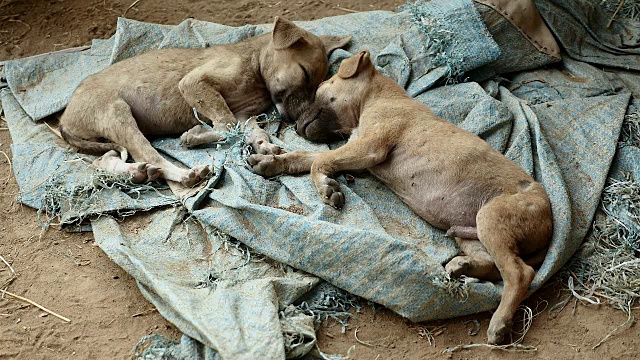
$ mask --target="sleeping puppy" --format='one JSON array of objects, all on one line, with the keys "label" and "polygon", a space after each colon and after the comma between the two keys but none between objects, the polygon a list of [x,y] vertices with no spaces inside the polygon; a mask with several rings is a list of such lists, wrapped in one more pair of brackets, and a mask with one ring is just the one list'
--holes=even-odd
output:
[{"label": "sleeping puppy", "polygon": [[[75,91],[60,121],[60,133],[65,140],[82,151],[100,155],[105,154],[95,165],[113,171],[130,175],[133,181],[144,182],[160,177],[191,186],[203,179],[210,170],[208,166],[196,166],[190,169],[181,168],[164,159],[151,145],[146,136],[162,136],[181,135],[182,143],[189,147],[221,140],[220,130],[225,130],[226,126],[248,121],[253,130],[247,139],[257,153],[276,154],[282,150],[269,142],[268,134],[259,128],[252,116],[260,114],[274,104],[285,119],[296,119],[303,108],[312,102],[316,88],[326,77],[328,70],[328,54],[333,50],[346,44],[351,37],[318,37],[282,18],[276,18],[272,33],[248,39],[238,43],[201,49],[167,49],[151,51],[117,63],[85,79]],[[125,163],[127,150],[137,163],[131,164]],[[200,120],[213,127],[212,130],[200,124]]]},{"label": "sleeping puppy", "polygon": [[338,172],[365,169],[389,186],[414,211],[433,226],[444,230],[455,239],[464,254],[455,257],[444,267],[453,277],[462,275],[489,280],[504,280],[504,288],[500,304],[492,317],[488,331],[488,341],[493,344],[502,343],[511,330],[514,312],[526,295],[535,274],[533,266],[539,266],[544,259],[552,234],[552,213],[549,199],[543,187],[518,166],[478,137],[436,116],[424,105],[410,98],[401,86],[376,71],[366,50],[343,61],[337,74],[319,86],[314,103],[297,121],[297,132],[308,139],[324,141],[334,139],[337,135],[350,136],[348,142],[340,148],[325,152],[296,151],[278,155],[253,155],[248,159],[255,172],[264,176],[309,172],[324,202],[337,208],[344,204],[345,198],[337,181],[332,178]]}]

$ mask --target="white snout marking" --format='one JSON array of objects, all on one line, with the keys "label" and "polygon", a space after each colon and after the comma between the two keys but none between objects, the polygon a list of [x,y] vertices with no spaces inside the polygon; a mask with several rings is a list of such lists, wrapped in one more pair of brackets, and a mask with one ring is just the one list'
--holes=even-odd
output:
[{"label": "white snout marking", "polygon": [[278,111],[283,117],[286,116],[286,112],[282,103],[276,103],[275,105]]}]

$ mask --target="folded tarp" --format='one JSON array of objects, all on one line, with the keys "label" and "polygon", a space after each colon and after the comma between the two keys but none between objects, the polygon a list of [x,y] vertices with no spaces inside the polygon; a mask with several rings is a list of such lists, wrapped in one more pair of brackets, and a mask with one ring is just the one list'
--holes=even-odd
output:
[{"label": "folded tarp", "polygon": [[[283,176],[267,180],[253,173],[245,161],[247,152],[240,136],[225,144],[188,150],[175,139],[158,139],[152,144],[167,156],[186,165],[213,164],[216,172],[206,188],[180,206],[166,190],[146,186],[141,188],[96,172],[59,145],[44,125],[33,122],[63,109],[80,80],[116,61],[159,47],[199,47],[232,42],[269,31],[269,25],[236,28],[191,20],[170,27],[119,18],[116,34],[111,39],[98,41],[87,51],[11,61],[3,64],[8,86],[0,91],[4,111],[13,139],[14,169],[21,191],[21,201],[68,223],[90,217],[95,239],[104,252],[137,280],[143,294],[186,335],[180,343],[157,340],[139,355],[146,358],[275,359],[305,355],[314,345],[313,318],[297,303],[323,279],[342,289],[385,306],[414,321],[447,318],[494,309],[499,302],[502,283],[474,282],[466,284],[447,277],[442,266],[459,252],[452,240],[417,216],[383,184],[370,176],[357,176],[353,182],[339,176],[347,201],[340,211],[323,204],[309,176]],[[549,252],[530,289],[534,292],[573,255],[588,231],[614,156],[623,119],[629,108],[631,93],[640,87],[637,75],[624,75],[624,80],[606,75],[587,63],[566,59],[557,68],[522,72],[510,79],[470,82],[432,88],[441,84],[451,84],[473,70],[482,69],[483,76],[502,72],[491,64],[508,62],[509,56],[522,56],[503,42],[497,45],[471,0],[435,1],[409,5],[403,12],[365,12],[299,23],[318,35],[353,35],[351,46],[333,53],[330,60],[333,73],[341,60],[361,50],[369,50],[378,69],[404,86],[413,97],[431,107],[436,114],[478,135],[519,164],[546,188],[552,203],[555,229]],[[289,151],[297,149],[322,150],[331,147],[306,141],[286,127],[271,139]],[[627,164],[638,163],[638,152],[628,151],[616,169],[624,171]],[[119,223],[114,217],[154,208],[158,209]],[[540,56],[528,69],[556,60]],[[607,53],[601,56],[615,64],[615,56]]]}]

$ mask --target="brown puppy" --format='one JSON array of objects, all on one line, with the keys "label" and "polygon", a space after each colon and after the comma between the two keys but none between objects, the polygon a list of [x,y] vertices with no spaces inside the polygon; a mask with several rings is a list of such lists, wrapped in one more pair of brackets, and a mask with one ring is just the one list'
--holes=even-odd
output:
[{"label": "brown puppy", "polygon": [[325,203],[339,208],[344,204],[344,197],[339,184],[332,177],[336,172],[366,169],[384,182],[426,221],[455,237],[464,254],[453,258],[444,268],[454,276],[464,275],[489,280],[504,279],[502,299],[490,322],[488,337],[489,343],[501,343],[511,331],[513,313],[525,296],[535,274],[533,267],[542,262],[552,235],[552,216],[550,202],[544,189],[523,170],[480,138],[436,116],[424,105],[410,98],[401,87],[375,70],[367,51],[343,61],[337,74],[319,86],[313,106],[297,120],[298,133],[310,139],[326,139],[336,132],[350,135],[348,143],[337,149],[326,152],[296,151],[279,155],[252,155],[249,159],[255,172],[267,176],[311,171],[313,180]]},{"label": "brown puppy", "polygon": [[[209,171],[208,166],[197,166],[189,170],[179,168],[162,157],[150,144],[145,135],[160,136],[183,134],[181,138],[184,145],[191,146],[222,140],[219,133],[202,126],[194,113],[215,130],[224,130],[226,126],[249,120],[253,130],[248,139],[256,152],[266,154],[280,153],[280,148],[269,143],[268,135],[250,118],[261,113],[274,103],[285,119],[296,119],[303,108],[311,102],[317,87],[328,74],[328,52],[346,44],[351,37],[318,37],[286,20],[276,17],[272,34],[262,35],[234,44],[215,46],[204,49],[169,49],[152,51],[117,63],[85,79],[76,90],[61,119],[60,133],[68,143],[87,152],[105,155],[94,163],[99,167],[131,175],[132,181],[143,182],[160,177],[190,186],[200,181]],[[125,165],[127,149],[138,163]]]}]

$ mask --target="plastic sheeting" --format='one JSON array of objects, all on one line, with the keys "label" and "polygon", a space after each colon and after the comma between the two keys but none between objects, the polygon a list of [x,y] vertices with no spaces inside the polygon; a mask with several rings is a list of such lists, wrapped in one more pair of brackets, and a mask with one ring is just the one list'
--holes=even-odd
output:
[{"label": "plastic sheeting", "polygon": [[[57,201],[56,208],[64,223],[100,214],[91,221],[96,241],[108,256],[136,278],[143,294],[186,335],[180,343],[156,341],[140,356],[148,358],[240,359],[300,357],[314,347],[313,318],[290,306],[323,279],[355,295],[381,304],[414,321],[454,317],[495,308],[500,300],[501,283],[480,282],[465,284],[446,278],[443,265],[458,252],[453,241],[415,215],[405,204],[380,182],[369,176],[359,176],[351,183],[340,177],[347,201],[341,211],[322,204],[309,176],[283,176],[268,180],[250,172],[242,142],[187,150],[175,139],[158,139],[152,144],[170,158],[188,165],[213,163],[216,172],[206,188],[182,207],[163,189],[110,186],[93,195],[100,201],[79,204]],[[619,134],[633,92],[636,97],[640,82],[634,74],[606,75],[589,64],[567,58],[557,68],[522,72],[509,81],[491,80],[480,85],[472,82],[434,88],[453,74],[481,68],[485,75],[502,72],[491,65],[522,55],[496,44],[470,1],[431,1],[400,13],[366,12],[300,23],[318,35],[353,35],[349,48],[333,52],[330,61],[334,72],[342,59],[367,48],[378,69],[405,87],[409,93],[444,118],[479,135],[516,162],[543,184],[551,199],[554,218],[554,234],[548,254],[530,289],[536,290],[566,262],[575,251],[588,231],[615,152]],[[63,109],[80,80],[116,61],[156,48],[206,46],[237,41],[269,30],[269,25],[236,28],[190,20],[173,27],[119,19],[116,34],[109,40],[95,41],[90,51],[10,61],[3,66],[8,87],[1,90],[2,103],[13,139],[14,169],[22,193],[21,202],[40,209],[46,206],[52,188],[65,189],[64,194],[78,194],[96,175],[72,153],[61,148],[45,126],[33,122]],[[288,149],[323,150],[330,146],[310,143],[290,129],[283,129],[273,141]],[[615,169],[620,173],[639,161],[637,147],[618,153]],[[106,213],[125,214],[162,207],[120,223]],[[561,17],[563,1],[538,1],[543,9],[554,7],[554,16]],[[616,55],[592,51],[592,57],[617,66]],[[455,33],[443,47],[435,43],[443,32]],[[137,222],[136,232],[129,230]]]}]

